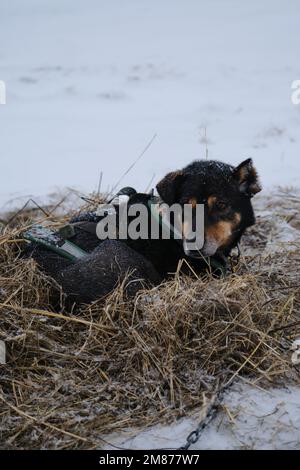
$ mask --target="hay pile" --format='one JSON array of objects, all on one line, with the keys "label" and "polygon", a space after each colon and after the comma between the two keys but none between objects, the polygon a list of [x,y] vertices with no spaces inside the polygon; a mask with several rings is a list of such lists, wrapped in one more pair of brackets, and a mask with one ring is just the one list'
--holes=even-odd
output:
[{"label": "hay pile", "polygon": [[[125,428],[140,428],[186,415],[196,408],[200,408],[220,390],[234,381],[238,376],[264,386],[284,383],[288,380],[297,380],[297,370],[291,365],[289,348],[293,339],[300,335],[299,216],[300,198],[288,191],[279,200],[263,200],[264,212],[268,206],[273,218],[265,211],[244,240],[242,257],[234,273],[225,279],[186,277],[176,274],[175,279],[149,291],[142,292],[131,302],[125,302],[121,286],[112,293],[104,306],[98,303],[82,307],[76,314],[71,315],[64,310],[63,299],[60,311],[54,311],[50,301],[52,293],[60,289],[54,281],[40,273],[33,261],[20,259],[20,242],[17,238],[20,228],[32,221],[33,213],[20,216],[0,231],[0,340],[5,342],[7,349],[7,364],[0,366],[0,449],[45,448],[49,449],[100,448],[105,444],[107,435]],[[287,243],[283,243],[279,236],[286,230],[296,235]],[[63,222],[63,218],[51,215],[55,227]],[[275,242],[281,246],[274,251],[266,249]],[[42,216],[34,211],[34,218]]]}]

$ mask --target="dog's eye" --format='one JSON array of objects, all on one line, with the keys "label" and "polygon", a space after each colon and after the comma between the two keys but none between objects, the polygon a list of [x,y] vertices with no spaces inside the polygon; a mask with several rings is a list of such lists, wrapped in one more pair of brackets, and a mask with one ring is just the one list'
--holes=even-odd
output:
[{"label": "dog's eye", "polygon": [[215,203],[217,209],[221,211],[225,210],[227,208],[227,204],[223,201],[217,201],[216,204]]}]

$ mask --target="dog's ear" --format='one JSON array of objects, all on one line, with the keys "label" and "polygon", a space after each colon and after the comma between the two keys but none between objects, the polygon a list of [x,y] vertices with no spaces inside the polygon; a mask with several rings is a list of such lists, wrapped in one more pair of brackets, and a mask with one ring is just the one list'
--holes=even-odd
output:
[{"label": "dog's ear", "polygon": [[176,202],[179,194],[180,187],[184,179],[184,173],[181,171],[169,172],[157,185],[156,188],[159,194],[163,201],[169,205],[171,205]]},{"label": "dog's ear", "polygon": [[252,196],[262,190],[257,172],[253,165],[252,159],[250,158],[241,163],[234,169],[233,174],[234,179],[237,183],[240,191],[245,194]]}]

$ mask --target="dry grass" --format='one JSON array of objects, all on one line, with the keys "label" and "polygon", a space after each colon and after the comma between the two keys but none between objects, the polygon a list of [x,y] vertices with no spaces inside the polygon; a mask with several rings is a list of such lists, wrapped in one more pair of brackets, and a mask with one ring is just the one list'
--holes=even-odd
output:
[{"label": "dry grass", "polygon": [[[121,285],[107,300],[105,306],[96,303],[83,307],[74,316],[67,313],[62,305],[60,311],[54,311],[51,306],[51,293],[60,288],[52,280],[40,273],[33,261],[20,259],[20,243],[17,238],[20,228],[28,223],[29,213],[14,220],[13,227],[6,227],[0,236],[0,337],[7,345],[7,364],[0,367],[0,448],[54,448],[58,449],[101,448],[108,434],[129,427],[142,427],[186,415],[205,404],[206,400],[241,375],[264,386],[296,379],[295,369],[291,366],[289,349],[291,342],[300,332],[300,314],[299,239],[283,246],[281,250],[268,254],[265,249],[271,234],[276,232],[275,222],[268,216],[261,217],[245,239],[244,254],[235,273],[224,279],[185,277],[177,274],[174,280],[149,291],[141,292],[132,302],[124,301]],[[300,201],[296,196],[287,211],[293,207],[299,215]],[[282,204],[281,219],[287,224],[289,216]],[[54,225],[62,223],[64,219],[51,217]],[[280,215],[280,208],[276,202],[276,210]]]}]

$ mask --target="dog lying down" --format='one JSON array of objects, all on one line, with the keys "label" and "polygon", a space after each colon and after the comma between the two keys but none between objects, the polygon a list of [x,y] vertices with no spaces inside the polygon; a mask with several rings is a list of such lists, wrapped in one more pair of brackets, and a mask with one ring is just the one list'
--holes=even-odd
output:
[{"label": "dog lying down", "polygon": [[[185,259],[188,263],[181,263],[188,270],[193,270],[199,273],[208,269],[223,272],[226,268],[226,261],[232,250],[238,243],[246,228],[254,224],[255,219],[251,201],[252,196],[261,190],[257,174],[250,158],[236,167],[217,161],[200,160],[192,163],[181,170],[168,173],[156,186],[161,202],[170,206],[176,203],[181,207],[188,203],[192,208],[191,217],[188,224],[185,219],[180,226],[182,239],[177,239],[174,235],[166,239],[160,228],[159,236],[154,238],[150,232],[146,238],[129,237],[124,239],[99,238],[97,226],[102,216],[97,213],[84,213],[69,222],[73,232],[67,238],[72,244],[86,252],[85,256],[78,257],[75,261],[67,258],[39,243],[31,242],[26,250],[26,255],[34,258],[42,269],[59,283],[71,302],[86,303],[102,298],[111,292],[119,282],[125,281],[125,291],[128,296],[134,296],[138,290],[146,286],[156,285],[176,271],[180,260]],[[138,193],[132,190],[126,196],[127,208],[141,203],[146,211],[149,223],[153,215],[151,207],[153,195]],[[195,225],[195,207],[202,203],[203,231],[201,248],[193,248],[193,244],[187,243]],[[126,217],[131,218],[127,210]]]}]

